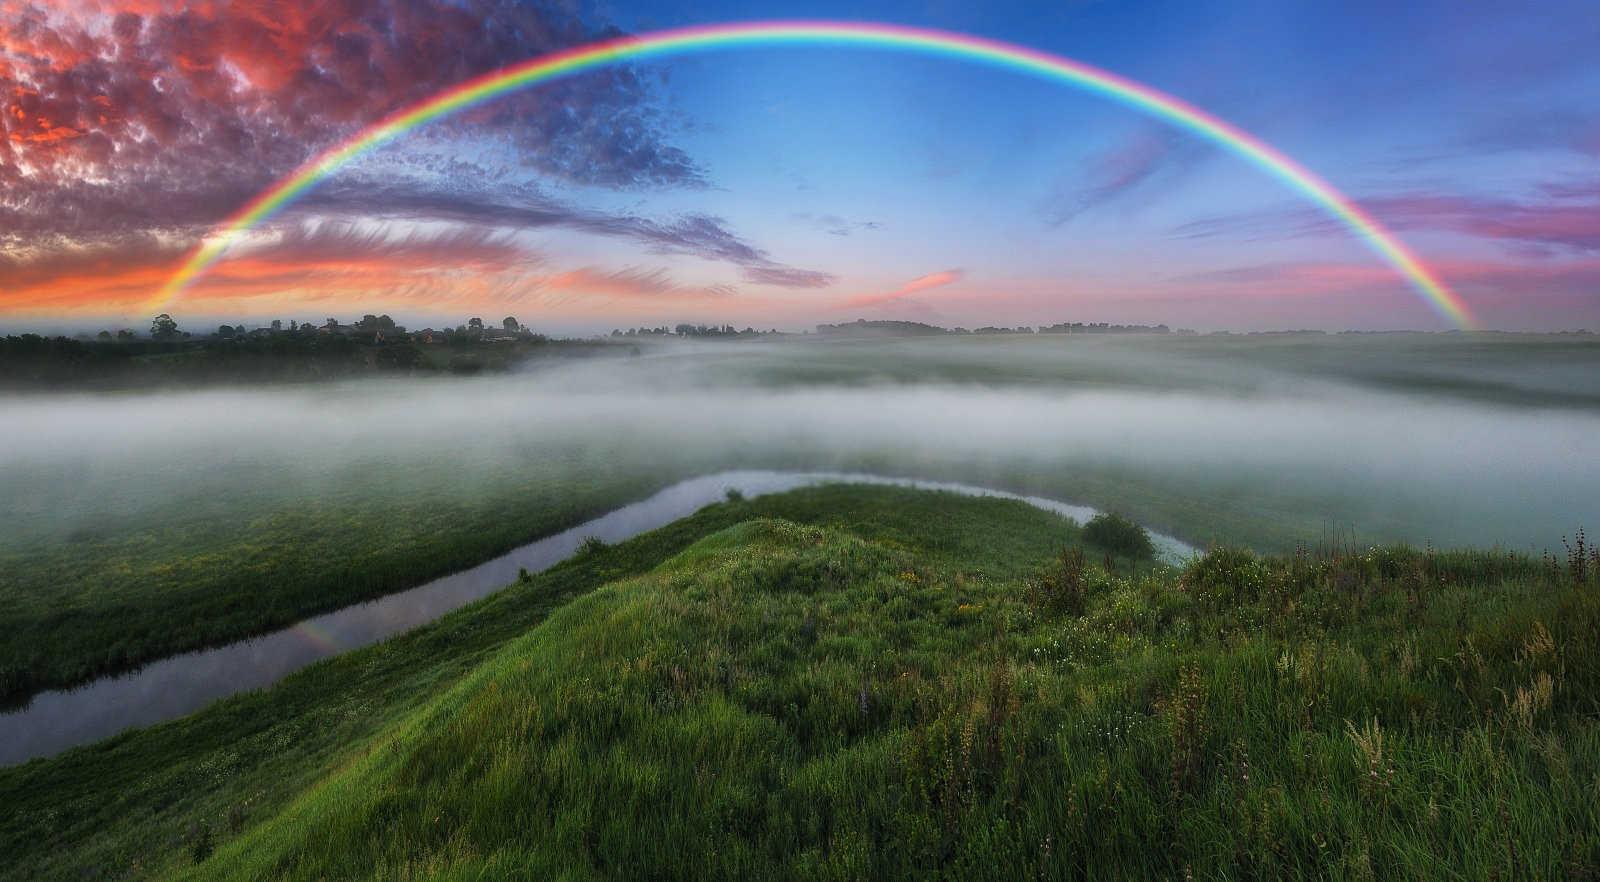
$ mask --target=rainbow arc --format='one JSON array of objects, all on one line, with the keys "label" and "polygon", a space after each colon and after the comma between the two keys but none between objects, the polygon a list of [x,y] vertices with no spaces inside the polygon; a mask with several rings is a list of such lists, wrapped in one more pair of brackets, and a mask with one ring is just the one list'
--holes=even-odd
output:
[{"label": "rainbow arc", "polygon": [[350,161],[414,129],[505,94],[605,66],[699,52],[769,46],[848,46],[940,56],[1008,69],[1081,88],[1146,113],[1206,139],[1266,171],[1337,218],[1393,267],[1437,313],[1461,329],[1477,326],[1468,306],[1389,230],[1328,182],[1255,136],[1176,97],[1102,69],[1039,50],[968,35],[893,25],[865,23],[784,21],[740,23],[685,28],[616,38],[541,56],[467,81],[393,114],[318,155],[258,195],[218,226],[191,254],[147,305],[147,311],[161,311],[220,259],[248,231],[298,199]]}]

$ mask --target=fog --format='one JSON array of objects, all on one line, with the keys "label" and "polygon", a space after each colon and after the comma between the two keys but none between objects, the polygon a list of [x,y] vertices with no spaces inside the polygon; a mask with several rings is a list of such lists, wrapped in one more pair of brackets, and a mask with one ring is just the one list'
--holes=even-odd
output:
[{"label": "fog", "polygon": [[[48,542],[115,511],[125,526],[176,498],[197,498],[225,513],[232,498],[245,508],[267,487],[278,498],[310,498],[355,470],[381,468],[387,477],[372,498],[413,487],[454,488],[465,495],[523,469],[659,473],[662,480],[726,468],[756,466],[845,469],[981,482],[1132,512],[1184,538],[1285,546],[1284,511],[1295,514],[1297,537],[1332,527],[1368,539],[1553,549],[1577,525],[1600,523],[1600,409],[1580,406],[1533,406],[1505,392],[1507,382],[1533,382],[1541,390],[1582,395],[1571,363],[1518,373],[1501,364],[1457,370],[1453,395],[1372,387],[1356,371],[1329,378],[1283,367],[1282,353],[1255,348],[1072,340],[983,343],[931,340],[851,345],[777,343],[648,347],[640,357],[580,360],[511,375],[450,379],[384,379],[332,384],[105,395],[45,395],[5,399],[0,473],[10,535]],[[1206,524],[1206,508],[1255,514],[1264,525]],[[1451,358],[1432,358],[1428,370],[1450,371]],[[1337,362],[1325,350],[1305,358]]]}]

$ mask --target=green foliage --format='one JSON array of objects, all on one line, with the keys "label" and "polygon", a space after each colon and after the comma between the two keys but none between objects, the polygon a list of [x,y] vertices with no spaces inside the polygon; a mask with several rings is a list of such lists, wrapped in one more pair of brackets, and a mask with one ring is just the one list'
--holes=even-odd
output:
[{"label": "green foliage", "polygon": [[1198,599],[1215,604],[1224,604],[1237,601],[1253,601],[1261,598],[1267,579],[1267,571],[1261,559],[1249,550],[1229,547],[1218,547],[1193,560],[1184,568],[1179,585]]},{"label": "green foliage", "polygon": [[1136,560],[1146,560],[1154,556],[1154,547],[1147,531],[1140,525],[1118,514],[1106,512],[1095,515],[1083,528],[1083,538],[1089,543],[1109,553]]},{"label": "green foliage", "polygon": [[176,338],[179,334],[178,324],[169,314],[163,313],[152,319],[150,331],[151,338],[157,340],[168,340]]}]

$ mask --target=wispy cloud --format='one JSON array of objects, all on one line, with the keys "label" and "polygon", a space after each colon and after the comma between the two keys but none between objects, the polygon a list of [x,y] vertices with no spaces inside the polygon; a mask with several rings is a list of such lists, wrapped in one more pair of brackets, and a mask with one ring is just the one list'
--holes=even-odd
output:
[{"label": "wispy cloud", "polygon": [[[1341,310],[1353,318],[1380,325],[1397,326],[1380,318],[1404,313],[1422,320],[1431,320],[1431,315],[1388,266],[1374,261],[1355,263],[1301,261],[1246,265],[1170,278],[1164,288],[1173,291],[1171,302],[1212,302],[1229,304],[1235,309],[1248,303],[1252,310],[1275,304],[1323,303],[1323,310]],[[1594,296],[1600,289],[1600,259],[1590,257],[1559,260],[1520,261],[1453,259],[1436,261],[1431,265],[1485,320],[1508,327],[1570,326],[1573,319],[1600,323],[1600,303]]]},{"label": "wispy cloud", "polygon": [[357,217],[415,220],[446,220],[468,224],[527,229],[559,227],[596,235],[629,239],[663,255],[681,254],[737,266],[746,282],[794,288],[821,288],[832,284],[835,278],[826,272],[789,266],[730,230],[725,219],[705,214],[688,214],[664,220],[578,208],[546,197],[534,189],[497,188],[515,193],[514,200],[482,190],[450,190],[388,186],[367,182],[342,184],[319,191],[302,206],[306,212],[336,213]]},{"label": "wispy cloud", "polygon": [[1072,172],[1039,207],[1040,214],[1051,227],[1064,225],[1085,214],[1128,198],[1159,177],[1170,181],[1177,173],[1191,165],[1200,154],[1200,146],[1192,139],[1165,128],[1145,127],[1117,145],[1093,158],[1086,168]]},{"label": "wispy cloud", "polygon": [[[342,224],[326,224],[293,228],[244,248],[220,265],[186,296],[185,307],[193,311],[224,307],[259,298],[291,300],[332,295],[404,300],[424,290],[442,297],[451,285],[471,290],[489,282],[474,282],[474,276],[503,285],[539,266],[544,260],[501,233],[483,228],[464,228],[433,235],[396,235],[387,229],[361,230]],[[183,251],[180,245],[153,238],[131,238],[113,245],[52,251],[28,259],[0,254],[0,312],[122,312],[142,304],[165,281]]]},{"label": "wispy cloud", "polygon": [[916,294],[957,283],[965,278],[966,272],[958,267],[920,276],[889,292],[861,295],[841,301],[839,305],[844,308],[857,308],[876,307],[902,300]]},{"label": "wispy cloud", "polygon": [[547,276],[533,281],[535,287],[551,292],[631,298],[671,299],[675,301],[717,300],[736,295],[738,290],[728,285],[697,286],[680,284],[663,268],[648,269],[633,267],[610,271],[593,267],[583,267]]},{"label": "wispy cloud", "polygon": [[[1446,231],[1501,243],[1526,254],[1600,253],[1600,199],[1580,200],[1585,194],[1577,188],[1570,188],[1541,202],[1435,193],[1414,193],[1358,199],[1359,204],[1391,229]],[[1340,222],[1315,209],[1296,208],[1255,214],[1221,216],[1194,221],[1174,229],[1174,235],[1185,238],[1203,238],[1223,236],[1268,239],[1348,234]]]},{"label": "wispy cloud", "polygon": [[799,212],[790,216],[792,220],[808,225],[834,236],[848,237],[858,232],[868,232],[882,229],[882,225],[879,221],[854,220],[830,213],[814,214],[807,212]]}]

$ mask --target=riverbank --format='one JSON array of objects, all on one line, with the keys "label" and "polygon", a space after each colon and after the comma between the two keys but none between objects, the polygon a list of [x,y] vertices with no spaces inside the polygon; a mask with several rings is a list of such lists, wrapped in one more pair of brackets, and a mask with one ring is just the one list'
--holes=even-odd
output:
[{"label": "riverbank", "polygon": [[[0,765],[8,765],[114,735],[130,727],[150,725],[183,716],[227,696],[268,686],[308,664],[423,626],[445,614],[513,583],[519,574],[538,573],[582,551],[588,541],[615,543],[667,525],[725,497],[751,498],[823,483],[908,487],[966,496],[983,496],[1014,500],[1085,524],[1098,513],[1094,508],[971,485],[856,473],[745,471],[716,473],[676,483],[646,498],[430,583],[304,620],[283,630],[210,649],[161,659],[126,675],[102,678],[73,689],[42,693],[14,712],[0,713]],[[1196,551],[1175,538],[1156,534],[1151,538],[1161,561],[1179,565]]]}]

